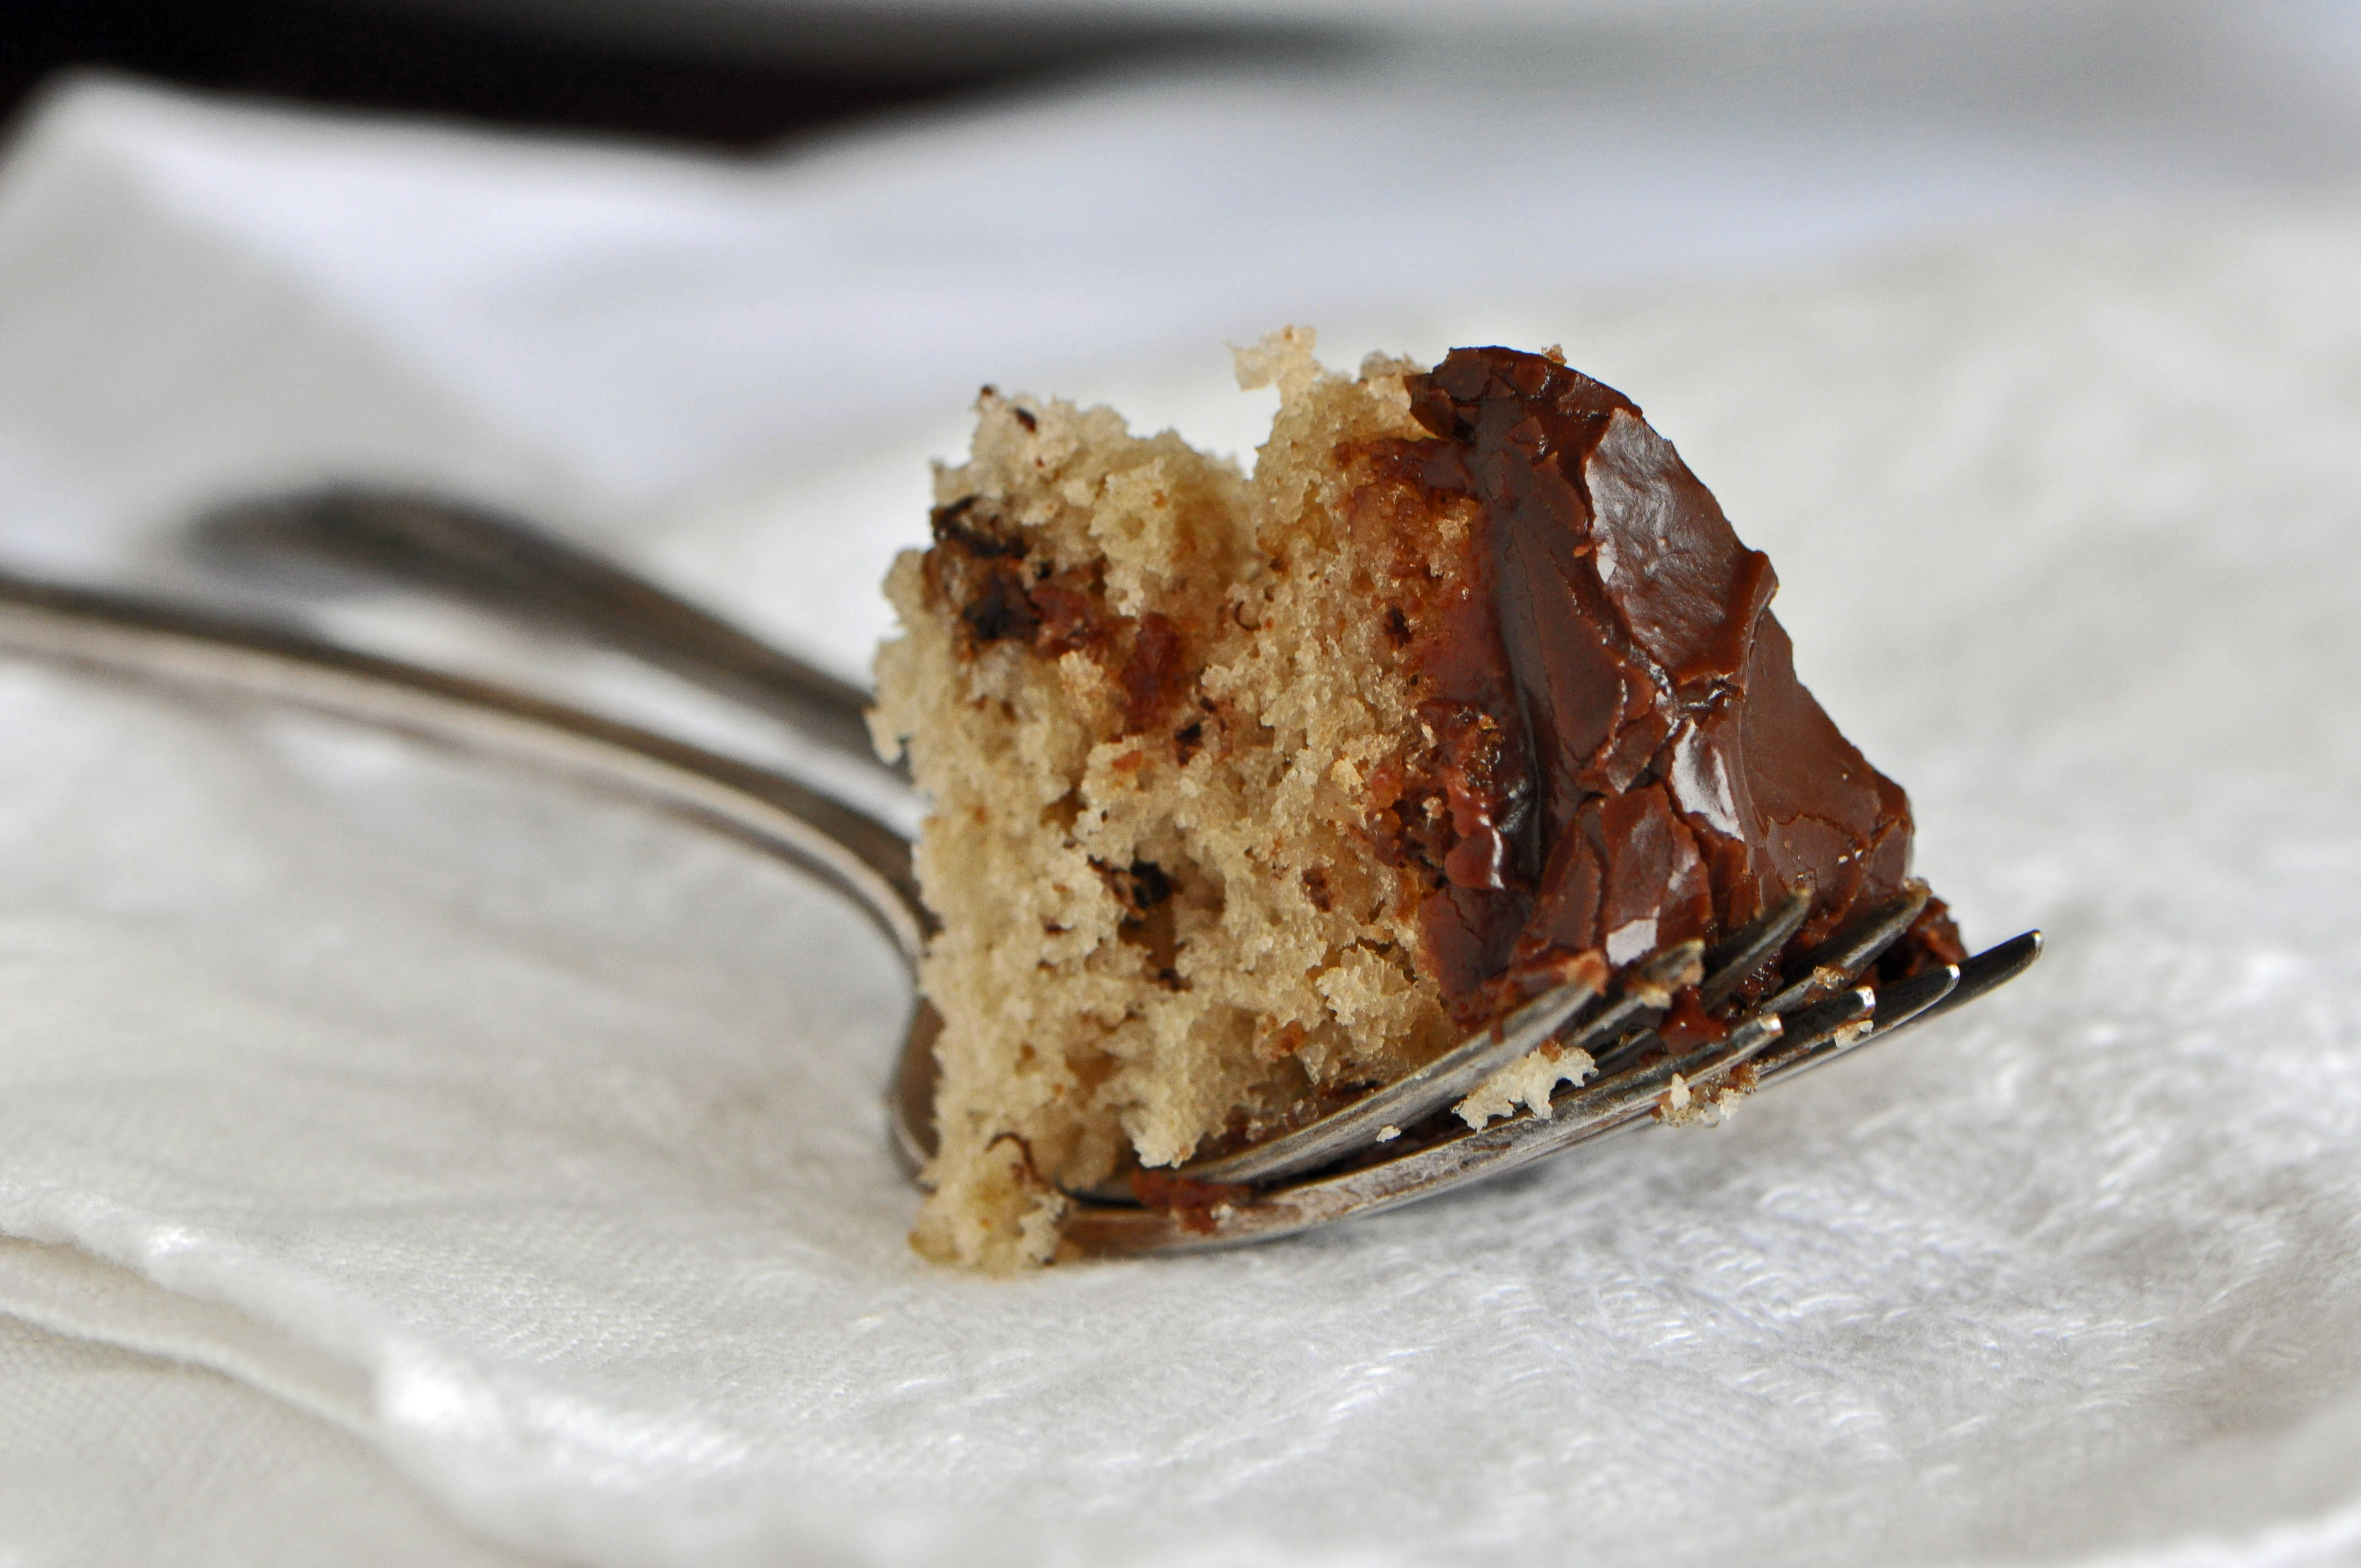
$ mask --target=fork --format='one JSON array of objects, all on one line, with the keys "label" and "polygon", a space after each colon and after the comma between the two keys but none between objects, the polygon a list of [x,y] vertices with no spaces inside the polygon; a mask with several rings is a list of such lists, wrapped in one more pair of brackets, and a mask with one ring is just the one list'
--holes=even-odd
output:
[{"label": "fork", "polygon": [[[1677,992],[1694,984],[1710,1009],[1763,978],[1809,913],[1811,893],[1802,888],[1710,948],[1692,940],[1647,955],[1610,976],[1600,966],[1572,974],[1422,1067],[1304,1126],[1135,1181],[1074,1193],[1061,1228],[1071,1250],[1091,1255],[1156,1254],[1267,1240],[1417,1201],[1652,1121],[1678,1123],[1765,1084],[1785,1080],[1971,1001],[2021,973],[2041,952],[2040,933],[2031,931],[1966,959],[1879,985],[1861,979],[1924,909],[1927,890],[1917,883],[1861,915],[1776,978],[1797,976],[1729,1022],[1723,1037],[1676,1052],[1654,1030]],[[642,729],[479,681],[364,654],[297,633],[112,594],[0,576],[0,649],[309,707],[580,777],[693,816],[815,872],[854,899],[914,967],[932,927],[911,875],[908,842],[860,809],[782,774]],[[616,565],[511,518],[431,497],[343,488],[228,508],[202,521],[197,543],[213,560],[255,565],[302,553],[452,594],[639,657],[785,719],[811,739],[846,750],[858,744],[867,695]],[[917,997],[885,1100],[893,1144],[914,1176],[932,1152],[937,1014]],[[1533,1108],[1477,1129],[1457,1122],[1451,1108],[1491,1075],[1543,1047],[1589,1056],[1592,1073]]]}]

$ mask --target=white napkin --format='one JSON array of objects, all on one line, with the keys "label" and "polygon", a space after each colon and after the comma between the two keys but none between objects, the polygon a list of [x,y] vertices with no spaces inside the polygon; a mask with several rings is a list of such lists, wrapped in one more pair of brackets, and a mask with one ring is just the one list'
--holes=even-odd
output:
[{"label": "white napkin", "polygon": [[[978,1281],[927,1267],[900,1241],[914,1201],[885,1155],[875,1099],[906,995],[884,950],[828,894],[693,828],[373,735],[8,663],[0,685],[0,1302],[33,1324],[218,1368],[365,1441],[447,1513],[513,1548],[598,1563],[2334,1563],[2361,1545],[2361,708],[2350,692],[2361,497],[2361,215],[2319,205],[2297,214],[2118,223],[1920,251],[1806,279],[1417,313],[1365,305],[1355,332],[1421,354],[1467,339],[1552,342],[1639,399],[1780,568],[1803,674],[1868,752],[1914,790],[1927,873],[1982,941],[2041,924],[2051,958],[1974,1012],[1753,1105],[1721,1132],[1646,1135],[1497,1187],[1259,1251]],[[555,463],[592,413],[478,418],[451,311],[409,380],[350,295],[296,313],[247,269],[254,315],[155,344],[151,385],[73,374],[74,331],[13,319],[0,403],[16,554],[184,577],[152,542],[209,488],[355,466],[441,477],[619,529],[704,455]],[[126,123],[175,115],[192,159],[226,156],[203,114],[105,94],[60,105],[0,189],[0,279],[43,281],[42,252],[129,258],[158,209],[187,220],[172,263],[107,296],[153,327],[209,263],[203,212],[126,191]],[[819,582],[795,582],[812,456],[663,521],[652,547],[674,569],[770,615],[867,594],[865,573],[916,518],[846,519]],[[1157,384],[1170,412],[1229,402],[1212,329],[1196,365]],[[925,427],[838,464],[841,496],[923,455]],[[45,396],[83,400],[91,451],[37,446]],[[510,653],[425,616],[406,635],[491,660]],[[858,607],[810,633],[847,654],[869,624]],[[213,1401],[206,1416],[263,1445],[290,1441]],[[195,381],[253,389],[188,411]],[[258,137],[249,164],[309,145]]]},{"label": "white napkin", "polygon": [[[187,1325],[204,1322],[225,1344],[272,1337],[264,1327],[224,1307],[210,1313],[186,1298],[171,1298],[135,1276],[77,1253],[10,1242],[9,1286],[38,1285],[39,1302],[11,1290],[9,1310],[30,1314],[0,1317],[0,1524],[12,1562],[277,1568],[320,1563],[496,1568],[522,1561],[465,1530],[404,1482],[365,1440],[324,1426],[302,1408],[189,1362]],[[136,1354],[145,1326],[163,1327],[176,1342],[169,1354]],[[65,1334],[38,1327],[44,1304],[70,1320]],[[38,1269],[17,1270],[15,1258],[32,1249],[47,1252]]]}]

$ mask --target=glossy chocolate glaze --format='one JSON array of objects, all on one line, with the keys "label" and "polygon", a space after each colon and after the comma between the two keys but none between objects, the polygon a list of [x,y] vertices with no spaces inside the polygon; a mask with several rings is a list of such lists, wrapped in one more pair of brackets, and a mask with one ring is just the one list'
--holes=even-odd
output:
[{"label": "glossy chocolate glaze", "polygon": [[[1427,959],[1463,1022],[1494,1012],[1508,986],[1569,953],[1598,948],[1617,964],[1693,936],[1710,939],[1744,923],[1792,885],[1812,884],[1817,902],[1791,952],[1816,943],[1862,903],[1894,893],[1906,876],[1911,828],[1907,799],[1845,740],[1795,676],[1788,637],[1767,608],[1777,585],[1767,558],[1740,543],[1712,496],[1623,395],[1544,356],[1463,348],[1410,384],[1414,415],[1432,438],[1390,444],[1384,467],[1424,490],[1436,509],[1475,502],[1477,520],[1455,577],[1411,617],[1407,654],[1429,695],[1420,713],[1435,743],[1408,794],[1429,825],[1418,845],[1437,883],[1419,911]],[[1906,940],[1901,962],[1956,954],[1957,937],[1938,906]]]}]

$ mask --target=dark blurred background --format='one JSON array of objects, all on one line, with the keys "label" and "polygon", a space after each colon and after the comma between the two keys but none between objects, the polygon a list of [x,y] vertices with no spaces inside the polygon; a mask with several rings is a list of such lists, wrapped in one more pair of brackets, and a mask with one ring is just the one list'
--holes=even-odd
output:
[{"label": "dark blurred background", "polygon": [[1701,0],[1465,0],[1449,14],[1403,0],[16,0],[0,10],[0,121],[16,117],[44,82],[81,67],[285,103],[413,114],[537,129],[580,130],[714,148],[752,149],[830,121],[1104,74],[1113,67],[1200,59],[1334,64],[1376,51],[1445,57],[1472,47],[1496,75],[1547,67],[1567,93],[1691,100],[1708,119],[1725,110],[1828,121],[1866,115],[1865,140],[1909,142],[1962,128],[2026,149],[2109,159],[2145,154],[2244,181],[2349,177],[2361,115],[2361,5],[2343,0],[1760,0],[1726,5]]},{"label": "dark blurred background", "polygon": [[195,87],[304,104],[425,114],[528,127],[589,130],[719,148],[751,148],[832,120],[1084,72],[1133,60],[1243,48],[1316,50],[1345,30],[1104,15],[994,16],[708,4],[555,7],[521,0],[476,6],[423,0],[246,0],[165,5],[151,0],[13,0],[0,30],[0,115],[13,117],[44,80],[71,68],[108,68]]}]

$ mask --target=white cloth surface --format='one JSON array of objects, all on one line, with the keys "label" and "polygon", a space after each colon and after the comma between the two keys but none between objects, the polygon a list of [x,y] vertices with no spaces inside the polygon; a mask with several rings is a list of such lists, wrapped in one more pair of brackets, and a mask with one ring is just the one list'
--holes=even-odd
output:
[{"label": "white cloth surface", "polygon": [[[80,1253],[11,1241],[0,1251],[0,1509],[10,1562],[293,1568],[325,1562],[392,1567],[430,1562],[457,1568],[522,1568],[529,1560],[485,1543],[440,1515],[370,1446],[313,1418],[321,1411],[350,1429],[367,1408],[351,1369],[273,1343],[274,1331],[224,1307],[214,1311]],[[238,1380],[204,1368],[232,1347]],[[46,1320],[65,1323],[62,1334],[41,1328]],[[152,1355],[124,1348],[148,1343]]]},{"label": "white cloth surface", "polygon": [[[1405,308],[1418,254],[1312,290],[1305,236],[1350,238],[1350,213],[1282,234],[1272,263],[1174,295],[1184,257],[1118,291],[1073,261],[1049,269],[1071,302],[1008,291],[1031,210],[878,214],[851,192],[973,193],[910,129],[750,172],[586,149],[294,125],[107,88],[59,103],[0,178],[0,525],[9,559],[197,586],[163,541],[221,489],[349,472],[435,478],[633,542],[675,574],[851,664],[878,629],[874,574],[917,527],[921,462],[975,380],[1113,393],[1196,432],[1243,427],[1213,344],[1327,297],[1354,347],[1551,341],[1639,400],[1779,567],[1805,677],[1919,808],[1923,869],[1982,940],[2043,925],[2052,956],[1973,1013],[1756,1104],[1721,1132],[1647,1135],[1496,1188],[1252,1253],[972,1281],[918,1263],[874,1099],[906,1000],[893,961],[838,903],[691,827],[379,737],[9,663],[0,675],[0,1306],[24,1319],[26,1410],[76,1374],[62,1332],[225,1373],[149,1372],[148,1432],[204,1430],[272,1464],[326,1466],[391,1561],[456,1558],[456,1526],[405,1505],[381,1462],[463,1526],[516,1550],[593,1563],[2346,1563],[2361,1547],[2361,722],[2353,592],[2361,564],[2361,213],[2328,200],[1928,241],[1875,262],[1638,291],[1586,284],[1580,258],[1502,274],[1493,297]],[[553,680],[709,732],[752,736],[666,687],[525,652],[458,619],[348,606],[340,625]],[[604,380],[560,274],[614,308],[609,366],[646,351],[631,302],[734,254],[746,293],[688,291],[678,345],[634,389]],[[792,301],[958,233],[986,282],[934,269],[779,325]],[[991,119],[967,144],[1055,146],[1066,107]],[[27,1561],[74,1560],[38,1531],[18,1493],[5,1544]],[[865,245],[796,204],[816,191],[881,224]],[[885,334],[882,363],[845,369],[858,327]],[[1173,117],[1205,132],[1253,95]],[[794,279],[756,291],[748,246]],[[234,1475],[209,1497],[268,1498]]]}]

